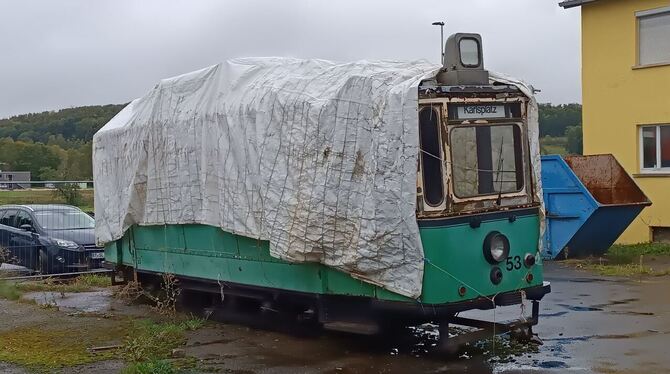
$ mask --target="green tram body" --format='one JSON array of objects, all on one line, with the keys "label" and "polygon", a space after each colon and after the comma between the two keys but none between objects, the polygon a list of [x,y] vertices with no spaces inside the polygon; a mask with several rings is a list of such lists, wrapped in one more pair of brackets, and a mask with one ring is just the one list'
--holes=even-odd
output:
[{"label": "green tram body", "polygon": [[[489,278],[491,266],[482,255],[482,243],[487,233],[494,230],[505,234],[510,240],[510,257],[521,257],[537,246],[539,224],[537,210],[523,211],[512,223],[507,216],[484,220],[478,228],[472,228],[469,222],[461,220],[452,224],[446,223],[428,227],[419,227],[426,259],[422,295],[417,301],[386,290],[324,265],[313,263],[289,263],[270,256],[268,242],[232,234],[213,226],[197,225],[135,226],[120,240],[107,244],[105,248],[105,261],[152,273],[168,273],[197,279],[313,294],[359,296],[383,300],[428,305],[436,305],[460,302],[478,298],[480,293],[490,296],[503,292],[542,285],[542,264],[536,264],[530,271],[523,266],[515,270],[513,259],[510,266],[501,266],[505,273],[500,285],[493,285]],[[525,278],[529,272],[534,276],[530,284]],[[465,294],[459,295],[460,286],[466,286]]]},{"label": "green tram body", "polygon": [[[498,306],[522,304],[524,295],[533,305],[529,326],[537,322],[539,300],[551,289],[543,280],[542,264],[538,249],[540,225],[540,203],[533,179],[527,118],[529,98],[515,85],[488,83],[488,74],[483,68],[480,49],[479,67],[465,72],[443,70],[433,79],[421,82],[418,89],[419,135],[422,152],[419,156],[417,180],[417,218],[425,259],[422,293],[418,299],[411,299],[358,279],[348,274],[317,263],[290,263],[270,256],[268,242],[228,233],[217,227],[196,224],[130,227],[122,238],[105,246],[105,261],[111,267],[127,272],[135,270],[141,276],[154,276],[161,273],[172,273],[180,279],[182,287],[211,293],[256,298],[268,303],[283,299],[317,311],[320,322],[355,319],[400,321],[408,323],[439,322],[441,326],[455,323],[481,327],[482,324],[455,316],[459,312],[471,309],[489,309]],[[509,240],[509,254],[499,263],[486,258],[485,240],[492,231],[503,234]],[[447,41],[445,66],[458,65],[460,57],[452,51],[462,38],[482,40],[475,34],[456,34]],[[448,84],[458,79],[479,80],[477,84]],[[503,278],[496,285],[491,274],[499,269]],[[507,330],[496,326],[493,331],[500,332]],[[430,156],[440,160],[432,163]],[[474,144],[470,150],[464,144]],[[498,169],[493,168],[496,159]]]}]

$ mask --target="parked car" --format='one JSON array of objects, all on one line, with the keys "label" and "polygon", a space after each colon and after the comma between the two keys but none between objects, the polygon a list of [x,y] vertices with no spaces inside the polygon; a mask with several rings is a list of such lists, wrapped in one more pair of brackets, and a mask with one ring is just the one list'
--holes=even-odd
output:
[{"label": "parked car", "polygon": [[8,205],[0,206],[0,247],[4,248],[5,262],[11,262],[46,274],[81,271],[101,267],[104,256],[104,249],[95,245],[94,231],[95,223],[93,218],[78,208],[73,206],[56,204],[46,205]]}]

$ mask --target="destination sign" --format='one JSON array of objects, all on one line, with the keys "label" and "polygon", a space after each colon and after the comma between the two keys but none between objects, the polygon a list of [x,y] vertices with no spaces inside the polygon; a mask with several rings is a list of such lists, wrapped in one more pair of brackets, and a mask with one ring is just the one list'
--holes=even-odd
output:
[{"label": "destination sign", "polygon": [[457,119],[475,119],[498,118],[503,118],[507,117],[506,115],[505,106],[502,104],[479,104],[475,105],[461,105],[457,106]]}]

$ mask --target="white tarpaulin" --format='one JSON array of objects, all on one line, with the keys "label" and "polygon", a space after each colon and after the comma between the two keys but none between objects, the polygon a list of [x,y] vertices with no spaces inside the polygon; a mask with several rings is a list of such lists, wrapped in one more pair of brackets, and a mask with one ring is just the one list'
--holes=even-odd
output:
[{"label": "white tarpaulin", "polygon": [[[120,238],[129,226],[197,223],[216,226],[233,233],[269,241],[271,255],[292,262],[317,261],[408,297],[420,296],[423,276],[423,252],[415,216],[418,145],[417,86],[421,79],[435,74],[439,66],[423,62],[360,62],[341,64],[327,61],[274,58],[256,58],[235,60],[162,81],[144,97],[134,100],[94,136],[94,160],[96,239],[101,244]],[[539,167],[537,136],[531,142],[537,151]]]}]

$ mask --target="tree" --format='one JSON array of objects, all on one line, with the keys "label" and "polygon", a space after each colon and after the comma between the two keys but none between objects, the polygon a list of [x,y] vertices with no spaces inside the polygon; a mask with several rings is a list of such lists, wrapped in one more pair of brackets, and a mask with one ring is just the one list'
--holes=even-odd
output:
[{"label": "tree", "polygon": [[566,147],[569,154],[583,154],[583,143],[582,126],[568,126],[565,131],[565,136],[567,139],[567,143]]},{"label": "tree", "polygon": [[573,125],[581,126],[582,116],[582,106],[579,104],[561,104],[557,105],[547,104],[539,104],[539,118],[540,136],[551,135],[549,136],[559,137],[564,135],[567,127]]},{"label": "tree", "polygon": [[63,180],[92,179],[92,136],[126,105],[117,105],[92,106],[64,109],[55,111],[20,115],[5,119],[0,119],[0,166],[1,170],[30,171],[33,180]]}]

